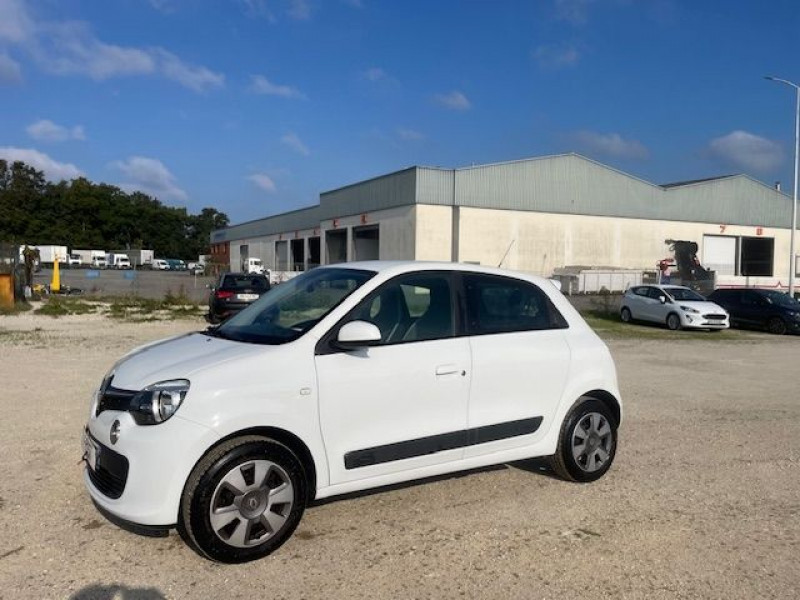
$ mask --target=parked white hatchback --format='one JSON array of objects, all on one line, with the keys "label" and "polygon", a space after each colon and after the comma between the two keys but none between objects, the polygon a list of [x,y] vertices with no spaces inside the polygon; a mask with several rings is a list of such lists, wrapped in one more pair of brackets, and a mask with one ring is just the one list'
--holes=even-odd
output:
[{"label": "parked white hatchback", "polygon": [[86,487],[99,510],[114,522],[138,532],[159,534],[174,526],[197,552],[216,561],[241,562],[268,555],[292,535],[308,502],[348,492],[536,456],[549,456],[560,477],[586,483],[605,475],[614,458],[622,410],[615,369],[607,348],[554,286],[545,279],[469,265],[403,262],[365,262],[317,268],[276,287],[219,327],[158,342],[134,350],[112,367],[95,395],[84,437]]},{"label": "parked white hatchback", "polygon": [[720,330],[730,328],[729,315],[723,308],[687,287],[668,285],[643,285],[629,288],[624,295],[621,303],[620,314],[622,321],[627,322],[634,320],[649,321],[666,325],[671,330],[686,328]]}]

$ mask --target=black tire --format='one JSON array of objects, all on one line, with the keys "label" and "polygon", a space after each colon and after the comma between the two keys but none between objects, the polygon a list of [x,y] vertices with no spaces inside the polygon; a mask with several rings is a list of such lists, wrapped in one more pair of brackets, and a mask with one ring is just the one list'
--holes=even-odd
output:
[{"label": "black tire", "polygon": [[666,319],[666,325],[668,329],[672,331],[676,331],[681,329],[681,323],[679,315],[676,313],[670,313]]},{"label": "black tire", "polygon": [[[187,480],[182,498],[178,527],[179,532],[188,545],[202,556],[224,563],[240,563],[258,559],[268,555],[280,547],[294,532],[304,512],[307,495],[305,474],[302,464],[290,449],[277,441],[262,436],[243,436],[228,441],[215,448],[199,461]],[[289,479],[292,486],[293,500],[286,515],[284,524],[262,542],[247,548],[238,547],[225,542],[211,525],[210,511],[215,492],[223,479],[236,468],[254,460],[266,460],[278,466]]]},{"label": "black tire", "polygon": [[767,329],[770,333],[778,335],[783,335],[786,333],[787,329],[786,323],[779,317],[772,317],[767,323]]},{"label": "black tire", "polygon": [[620,312],[620,316],[622,321],[625,323],[630,323],[632,319],[632,315],[630,309],[626,308],[628,307],[623,307]]},{"label": "black tire", "polygon": [[[583,483],[593,482],[600,478],[608,471],[612,464],[615,456],[617,443],[617,424],[613,415],[605,404],[599,400],[589,397],[582,397],[573,406],[562,424],[556,454],[550,457],[551,466],[556,474],[565,480]],[[604,462],[597,469],[589,470],[581,460],[576,459],[573,444],[576,434],[576,428],[580,427],[593,415],[599,415],[610,428],[609,443],[603,446],[608,455]]]}]

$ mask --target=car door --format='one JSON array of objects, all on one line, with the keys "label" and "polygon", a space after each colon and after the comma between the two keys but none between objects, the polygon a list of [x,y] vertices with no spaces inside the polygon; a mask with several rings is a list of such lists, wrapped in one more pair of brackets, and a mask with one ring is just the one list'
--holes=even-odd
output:
[{"label": "car door", "polygon": [[648,296],[648,287],[644,286],[639,286],[631,289],[630,292],[626,293],[625,302],[631,312],[632,317],[635,319],[646,319]]},{"label": "car door", "polygon": [[[315,360],[318,384],[321,427],[329,464],[331,484],[378,477],[401,471],[425,467],[460,459],[463,455],[471,365],[469,342],[466,338],[455,336],[456,310],[451,274],[447,272],[423,271],[403,275],[386,282],[369,295],[318,343]],[[370,321],[381,330],[381,342],[375,346],[353,351],[338,351],[335,342],[339,327],[354,320]]]},{"label": "car door", "polygon": [[[662,289],[652,286],[648,288],[647,311],[647,319],[654,322],[661,323],[665,323],[667,315],[672,309],[667,295]],[[661,298],[664,297],[666,301],[662,303]]]},{"label": "car door", "polygon": [[750,290],[741,290],[741,305],[738,312],[741,316],[736,319],[746,325],[761,327],[765,325],[769,315],[768,305],[762,296],[757,292]]},{"label": "car door", "polygon": [[468,409],[468,428],[472,442],[465,452],[465,457],[522,447],[532,443],[547,430],[563,393],[570,365],[570,350],[564,334],[567,323],[543,291],[532,283],[513,278],[492,275],[464,273],[462,286],[466,318],[465,326],[471,348],[473,370]]}]

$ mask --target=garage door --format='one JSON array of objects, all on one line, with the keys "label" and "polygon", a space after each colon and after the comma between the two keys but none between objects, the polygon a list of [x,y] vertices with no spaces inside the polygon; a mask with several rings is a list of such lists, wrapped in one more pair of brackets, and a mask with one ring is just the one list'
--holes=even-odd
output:
[{"label": "garage door", "polygon": [[736,275],[737,238],[732,236],[722,236],[704,235],[703,242],[703,253],[702,264],[707,269],[716,271],[720,275]]}]

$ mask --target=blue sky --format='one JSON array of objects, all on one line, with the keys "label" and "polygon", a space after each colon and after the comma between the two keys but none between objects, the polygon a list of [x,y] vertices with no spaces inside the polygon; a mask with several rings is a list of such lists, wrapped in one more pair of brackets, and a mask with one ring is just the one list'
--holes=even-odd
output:
[{"label": "blue sky", "polygon": [[761,78],[769,73],[800,82],[800,3],[796,0],[561,0],[495,1],[261,0],[0,0],[0,157],[27,160],[55,179],[79,175],[154,194],[166,203],[194,210],[215,205],[237,222],[316,203],[320,192],[415,164],[451,167],[575,151],[656,183],[741,172],[792,188],[794,90]]}]

